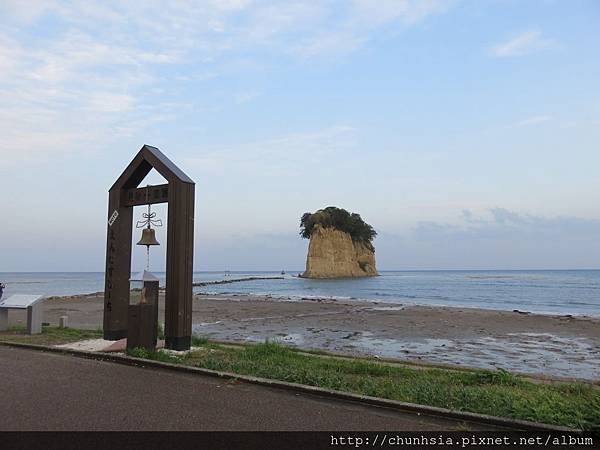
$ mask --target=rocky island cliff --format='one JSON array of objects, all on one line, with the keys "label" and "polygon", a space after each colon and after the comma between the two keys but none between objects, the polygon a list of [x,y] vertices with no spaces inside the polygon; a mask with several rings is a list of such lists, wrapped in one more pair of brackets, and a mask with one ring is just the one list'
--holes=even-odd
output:
[{"label": "rocky island cliff", "polygon": [[304,213],[301,222],[301,236],[310,239],[306,264],[306,270],[301,276],[307,278],[332,278],[378,276],[376,268],[375,251],[371,240],[377,235],[373,228],[364,222],[358,214],[351,214],[341,208],[329,207],[314,213]]}]

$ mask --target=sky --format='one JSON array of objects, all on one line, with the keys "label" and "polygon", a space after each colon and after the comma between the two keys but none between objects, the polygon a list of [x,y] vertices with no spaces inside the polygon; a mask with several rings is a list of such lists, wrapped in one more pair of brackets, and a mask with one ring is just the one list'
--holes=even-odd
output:
[{"label": "sky", "polygon": [[[108,189],[144,143],[158,147],[196,182],[195,270],[303,270],[308,242],[298,237],[300,215],[333,205],[358,213],[379,232],[374,242],[379,270],[438,269],[600,269],[600,1],[509,0],[301,0],[113,1],[0,0],[0,244],[0,271],[104,271]],[[162,247],[153,250],[151,269],[164,270],[165,226],[157,231]],[[135,247],[132,268],[144,268],[144,248]],[[141,185],[162,183],[160,176],[152,173]],[[166,220],[165,204],[154,209]]]}]

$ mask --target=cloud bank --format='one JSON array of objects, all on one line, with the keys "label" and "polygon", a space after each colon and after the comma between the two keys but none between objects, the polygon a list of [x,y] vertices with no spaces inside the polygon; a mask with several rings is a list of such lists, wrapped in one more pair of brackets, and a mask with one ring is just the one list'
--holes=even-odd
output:
[{"label": "cloud bank", "polygon": [[376,242],[378,262],[382,267],[426,269],[540,269],[597,268],[597,256],[600,251],[600,220],[569,216],[550,217],[521,213],[502,208],[492,208],[483,213],[464,210],[461,217],[454,223],[427,221],[418,222],[408,233],[395,234],[383,229]]}]

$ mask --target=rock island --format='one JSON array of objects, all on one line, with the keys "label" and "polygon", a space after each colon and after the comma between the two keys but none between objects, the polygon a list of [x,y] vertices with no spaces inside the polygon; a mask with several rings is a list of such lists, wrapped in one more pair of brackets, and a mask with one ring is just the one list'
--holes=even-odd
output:
[{"label": "rock island", "polygon": [[362,220],[359,214],[349,212],[343,209],[331,206],[312,213],[304,213],[301,219],[301,230],[300,234],[303,238],[310,239],[305,271],[301,276],[307,278],[336,278],[377,276],[375,257],[375,251],[372,241],[377,234],[373,227]]}]

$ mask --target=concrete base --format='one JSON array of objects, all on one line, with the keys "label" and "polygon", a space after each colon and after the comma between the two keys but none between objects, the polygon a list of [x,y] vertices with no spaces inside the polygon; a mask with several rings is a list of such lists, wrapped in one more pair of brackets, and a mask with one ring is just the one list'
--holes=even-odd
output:
[{"label": "concrete base", "polygon": [[103,338],[106,340],[117,341],[119,340],[127,337],[127,329],[121,330],[107,330],[105,329],[103,334]]},{"label": "concrete base", "polygon": [[[42,323],[43,311],[41,302],[27,307],[27,334],[40,334],[42,331]],[[8,330],[9,326],[8,317],[8,308],[0,308],[0,331],[4,331]]]},{"label": "concrete base", "polygon": [[41,303],[37,303],[27,307],[27,330],[29,334],[40,334],[42,331],[42,316],[43,316]]},{"label": "concrete base", "polygon": [[185,350],[189,350],[191,346],[191,336],[175,337],[171,337],[167,336],[165,343],[165,348],[173,350],[179,350],[177,351]]}]

